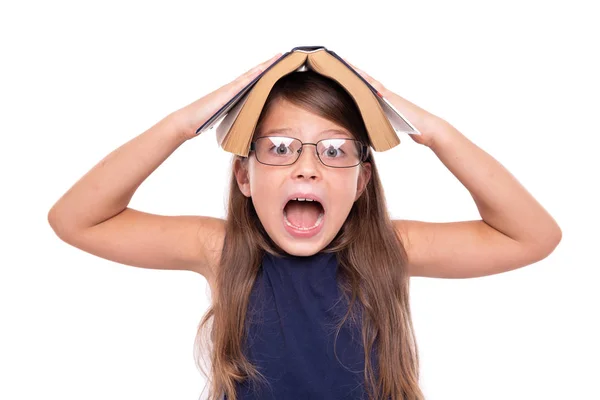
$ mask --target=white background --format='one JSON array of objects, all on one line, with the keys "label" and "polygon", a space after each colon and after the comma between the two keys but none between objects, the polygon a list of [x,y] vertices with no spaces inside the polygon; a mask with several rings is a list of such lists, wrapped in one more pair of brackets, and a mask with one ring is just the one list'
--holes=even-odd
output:
[{"label": "white background", "polygon": [[[189,271],[141,270],[102,259],[63,243],[47,224],[47,213],[57,199],[104,156],[172,112],[217,88],[273,55],[301,45],[323,45],[341,55],[398,94],[446,120],[508,168],[558,222],[563,232],[562,242],[548,258],[530,266],[499,275],[463,280],[412,278],[411,302],[422,364],[421,385],[428,399],[600,399],[597,377],[599,372],[598,285],[598,183],[599,105],[598,16],[591,1],[522,1],[368,2],[356,4],[306,1],[277,3],[172,1],[162,3],[122,1],[84,2],[3,2],[0,11],[1,62],[0,92],[2,220],[0,296],[0,399],[197,399],[206,381],[194,365],[192,350],[197,325],[208,306],[209,294],[204,278]],[[402,145],[376,156],[392,216],[437,222],[480,218],[470,194],[429,149],[402,135]],[[217,148],[213,130],[184,144],[140,186],[129,207],[166,215],[197,214],[223,217],[230,155]]]}]

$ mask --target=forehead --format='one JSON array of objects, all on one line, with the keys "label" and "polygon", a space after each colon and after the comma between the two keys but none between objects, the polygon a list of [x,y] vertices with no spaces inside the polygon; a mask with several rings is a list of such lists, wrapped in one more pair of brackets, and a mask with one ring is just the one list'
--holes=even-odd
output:
[{"label": "forehead", "polygon": [[290,136],[304,140],[328,137],[345,137],[352,138],[353,136],[347,129],[327,119],[298,106],[283,100],[279,100],[272,104],[261,123],[257,128],[256,137],[280,135],[285,136]]}]

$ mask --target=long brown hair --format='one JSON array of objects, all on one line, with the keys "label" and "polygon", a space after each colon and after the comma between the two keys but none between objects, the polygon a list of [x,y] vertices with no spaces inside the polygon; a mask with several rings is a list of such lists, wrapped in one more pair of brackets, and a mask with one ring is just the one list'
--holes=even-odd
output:
[{"label": "long brown hair", "polygon": [[[424,396],[419,387],[419,360],[409,304],[409,278],[406,267],[407,256],[400,237],[396,234],[388,212],[381,183],[373,157],[370,151],[366,162],[371,163],[371,177],[363,193],[353,205],[345,222],[336,236],[322,252],[335,252],[338,263],[338,281],[343,295],[349,305],[343,320],[337,326],[338,331],[348,318],[355,320],[358,311],[362,317],[362,334],[365,358],[364,376],[369,399],[422,400]],[[200,323],[194,349],[201,352],[203,332],[210,332],[208,351],[212,371],[209,377],[209,400],[221,399],[224,393],[232,400],[236,400],[235,385],[245,379],[264,382],[265,378],[244,355],[243,346],[246,331],[245,322],[250,293],[265,252],[275,255],[285,255],[284,251],[271,240],[261,223],[250,199],[243,195],[238,186],[233,170],[236,162],[247,163],[247,157],[233,156],[225,236],[220,262],[215,275],[215,285],[218,289],[213,298],[212,304]],[[364,143],[370,144],[366,129],[353,99],[336,81],[310,71],[290,73],[279,80],[272,89],[258,121],[256,133],[274,100],[283,99],[342,126]],[[378,365],[372,365],[369,355],[374,348]],[[200,357],[195,352],[197,364],[206,376]]]}]

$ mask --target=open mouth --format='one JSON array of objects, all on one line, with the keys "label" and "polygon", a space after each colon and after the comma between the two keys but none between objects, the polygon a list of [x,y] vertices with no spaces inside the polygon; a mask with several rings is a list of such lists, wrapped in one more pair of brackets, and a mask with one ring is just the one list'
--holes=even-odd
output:
[{"label": "open mouth", "polygon": [[287,226],[295,230],[303,232],[308,232],[314,230],[319,227],[322,223],[324,215],[324,208],[318,200],[298,198],[288,201],[283,210],[284,221]]}]

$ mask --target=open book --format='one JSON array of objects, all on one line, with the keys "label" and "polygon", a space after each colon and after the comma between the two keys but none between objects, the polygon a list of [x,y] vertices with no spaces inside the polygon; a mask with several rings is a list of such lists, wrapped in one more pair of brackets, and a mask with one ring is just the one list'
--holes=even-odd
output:
[{"label": "open book", "polygon": [[248,155],[253,133],[265,102],[274,84],[282,77],[295,71],[305,71],[309,69],[336,81],[353,97],[363,118],[372,147],[376,151],[385,151],[401,143],[395,131],[410,134],[421,134],[402,114],[356,71],[334,52],[322,46],[302,46],[285,53],[237,94],[201,126],[197,129],[196,134],[204,132],[220,122],[216,134],[217,142],[225,151],[244,156]]}]

